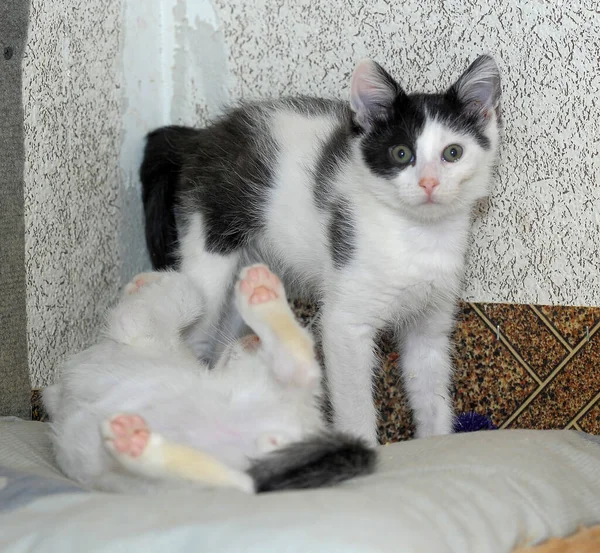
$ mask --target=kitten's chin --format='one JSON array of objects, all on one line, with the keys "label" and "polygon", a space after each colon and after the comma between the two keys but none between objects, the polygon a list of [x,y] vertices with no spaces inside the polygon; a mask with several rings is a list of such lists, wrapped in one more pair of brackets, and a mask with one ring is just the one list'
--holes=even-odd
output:
[{"label": "kitten's chin", "polygon": [[464,206],[460,202],[444,203],[434,200],[432,201],[425,201],[416,205],[403,205],[402,208],[403,213],[412,219],[422,222],[436,222],[464,210]]}]

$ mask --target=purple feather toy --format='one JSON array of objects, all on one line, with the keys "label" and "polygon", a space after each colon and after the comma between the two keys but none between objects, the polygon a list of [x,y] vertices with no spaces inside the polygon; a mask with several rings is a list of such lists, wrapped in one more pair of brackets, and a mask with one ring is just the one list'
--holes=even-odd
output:
[{"label": "purple feather toy", "polygon": [[454,427],[454,433],[473,432],[483,430],[494,430],[498,427],[494,425],[489,417],[473,412],[465,412],[467,413],[462,413],[455,418]]}]

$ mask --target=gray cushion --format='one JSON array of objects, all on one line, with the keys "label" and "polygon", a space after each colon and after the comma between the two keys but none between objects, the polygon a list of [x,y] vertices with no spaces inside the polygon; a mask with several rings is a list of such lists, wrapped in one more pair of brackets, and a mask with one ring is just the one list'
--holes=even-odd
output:
[{"label": "gray cushion", "polygon": [[64,553],[91,551],[98,553],[134,552],[231,553],[308,553],[510,553],[516,545],[528,545],[574,532],[579,527],[600,523],[600,444],[575,431],[503,430],[462,434],[400,443],[380,448],[381,458],[377,473],[330,489],[266,494],[255,497],[229,490],[168,490],[145,496],[88,492],[63,477],[54,463],[46,425],[42,422],[0,421],[0,552],[23,553],[34,551],[32,544],[43,544],[42,550]]}]

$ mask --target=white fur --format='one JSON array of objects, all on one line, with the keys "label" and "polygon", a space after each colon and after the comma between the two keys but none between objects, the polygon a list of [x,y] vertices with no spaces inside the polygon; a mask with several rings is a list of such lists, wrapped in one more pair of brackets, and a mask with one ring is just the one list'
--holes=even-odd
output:
[{"label": "white fur", "polygon": [[[401,171],[393,181],[375,176],[364,163],[357,138],[353,154],[334,183],[335,191],[349,203],[354,217],[356,248],[348,265],[339,270],[333,266],[329,245],[327,210],[320,210],[313,201],[313,172],[321,146],[339,121],[334,117],[305,115],[283,108],[268,120],[270,133],[276,138],[279,155],[275,173],[275,183],[264,206],[266,228],[256,245],[256,254],[283,275],[289,285],[322,299],[323,346],[336,428],[376,442],[376,413],[372,398],[373,339],[378,331],[390,323],[398,328],[401,339],[401,363],[411,406],[414,410],[418,437],[450,433],[452,426],[452,410],[448,392],[452,369],[449,338],[453,325],[453,316],[460,289],[472,209],[477,200],[487,195],[498,139],[498,125],[495,111],[489,111],[485,133],[492,147],[485,151],[471,135],[458,132],[429,117],[416,145],[416,164]],[[241,255],[231,254],[224,263],[219,255],[206,253],[200,215],[193,215],[191,230],[181,237],[183,268],[203,289],[207,284],[214,295],[213,283],[228,283],[232,277],[226,263],[238,263]],[[371,95],[380,99],[381,91],[372,84],[373,66],[363,64],[356,71]],[[442,152],[450,144],[460,144],[464,150],[461,160],[451,163],[442,160]],[[440,181],[432,194],[432,203],[418,183],[424,175],[433,176]],[[222,284],[214,308],[216,313],[222,308],[226,298]],[[213,319],[202,328],[207,335],[217,320]]]},{"label": "white fur", "polygon": [[[126,473],[127,462],[119,462],[103,442],[107,434],[106,421],[118,413],[133,413],[142,416],[156,435],[172,443],[197,449],[237,471],[246,471],[250,462],[279,445],[298,440],[323,428],[320,406],[320,371],[309,335],[294,322],[281,287],[282,298],[267,312],[253,311],[238,294],[238,306],[243,307],[247,322],[256,325],[262,344],[254,351],[247,351],[239,341],[226,347],[221,363],[213,370],[197,361],[182,336],[182,330],[206,314],[206,304],[192,280],[183,274],[167,272],[131,295],[126,294],[109,316],[106,336],[96,345],[72,357],[63,368],[60,382],[45,390],[44,399],[52,421],[53,441],[58,463],[68,476],[88,486],[109,490],[148,489],[153,485],[145,476],[157,470],[155,454],[152,466],[138,462],[138,475]],[[286,318],[292,337],[281,336],[268,326],[268,315]],[[297,360],[300,373],[314,375],[289,382],[290,367]]]}]

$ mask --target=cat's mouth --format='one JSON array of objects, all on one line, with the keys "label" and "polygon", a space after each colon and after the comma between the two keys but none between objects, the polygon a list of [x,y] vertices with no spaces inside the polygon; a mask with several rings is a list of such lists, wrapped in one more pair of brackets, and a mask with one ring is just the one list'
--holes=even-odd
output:
[{"label": "cat's mouth", "polygon": [[422,200],[421,204],[422,206],[437,205],[440,203],[437,198],[432,196],[427,196]]}]

